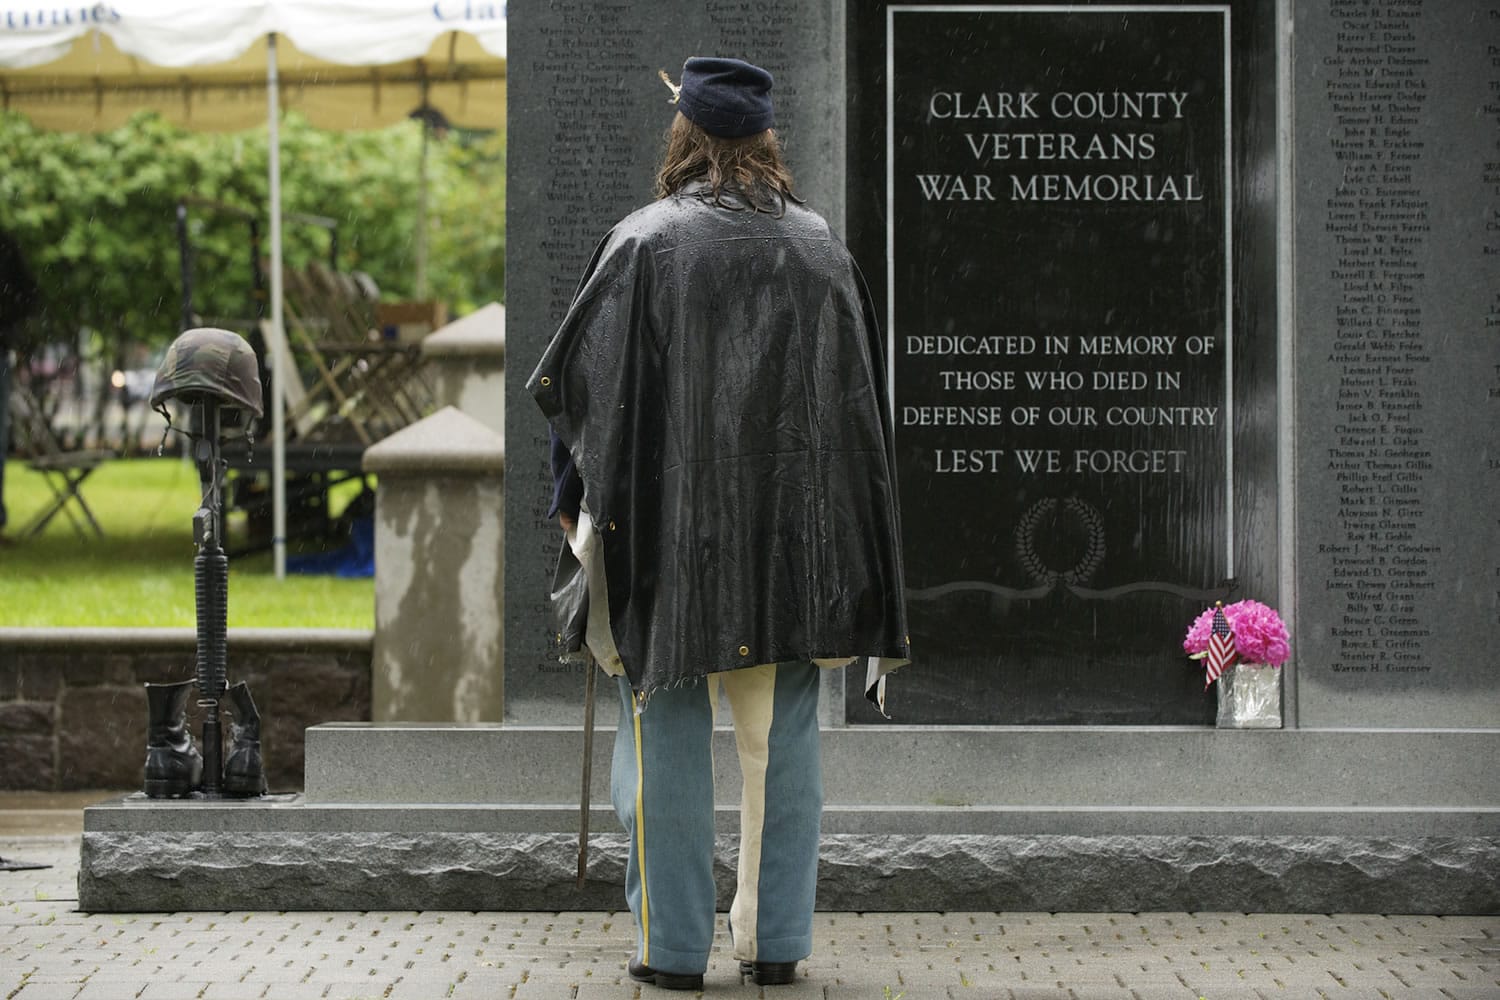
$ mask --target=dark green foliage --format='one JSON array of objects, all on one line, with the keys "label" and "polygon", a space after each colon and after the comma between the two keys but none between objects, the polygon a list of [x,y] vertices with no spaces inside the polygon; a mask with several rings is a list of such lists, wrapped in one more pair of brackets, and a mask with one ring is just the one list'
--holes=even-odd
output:
[{"label": "dark green foliage", "polygon": [[[190,195],[238,206],[261,220],[262,256],[269,254],[266,130],[231,134],[186,132],[145,111],[114,131],[93,135],[47,132],[12,114],[0,114],[0,226],[16,234],[42,287],[43,307],[32,336],[58,343],[76,343],[80,330],[92,331],[102,354],[116,354],[123,343],[166,344],[179,332],[181,282],[175,216],[179,196]],[[408,299],[413,295],[421,145],[421,126],[411,122],[377,132],[343,133],[315,130],[291,114],[281,128],[283,211],[332,217],[338,222],[339,268],[370,273],[386,300]],[[454,133],[429,147],[429,294],[445,299],[457,314],[504,295],[504,137]],[[195,311],[207,321],[253,316],[250,229],[243,218],[194,207],[191,212],[196,278]],[[285,258],[290,267],[328,258],[328,235],[320,228],[289,220],[285,227]]]}]

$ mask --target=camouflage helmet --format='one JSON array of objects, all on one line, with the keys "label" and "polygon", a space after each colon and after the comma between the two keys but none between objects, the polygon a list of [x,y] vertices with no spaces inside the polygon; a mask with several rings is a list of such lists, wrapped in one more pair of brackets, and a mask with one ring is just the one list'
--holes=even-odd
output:
[{"label": "camouflage helmet", "polygon": [[188,401],[198,394],[213,396],[224,406],[241,408],[255,418],[262,416],[262,392],[256,355],[247,341],[235,332],[215,328],[196,328],[180,334],[170,346],[157,372],[149,402],[154,409],[162,410],[167,399],[181,398]]}]

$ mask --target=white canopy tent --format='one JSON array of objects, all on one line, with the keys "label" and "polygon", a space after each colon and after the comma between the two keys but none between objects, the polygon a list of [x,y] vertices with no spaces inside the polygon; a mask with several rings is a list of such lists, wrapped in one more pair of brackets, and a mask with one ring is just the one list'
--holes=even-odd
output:
[{"label": "white canopy tent", "polygon": [[[419,108],[436,108],[454,125],[494,129],[505,124],[506,9],[502,0],[219,0],[117,0],[89,5],[61,0],[0,0],[0,107],[23,114],[43,127],[78,132],[114,128],[136,111],[147,107],[188,128],[226,132],[268,122],[272,372],[280,372],[285,337],[283,315],[279,121],[282,108],[298,110],[318,127],[341,129],[377,128],[400,121]],[[273,378],[274,568],[279,579],[285,574],[285,453],[283,379]]]}]

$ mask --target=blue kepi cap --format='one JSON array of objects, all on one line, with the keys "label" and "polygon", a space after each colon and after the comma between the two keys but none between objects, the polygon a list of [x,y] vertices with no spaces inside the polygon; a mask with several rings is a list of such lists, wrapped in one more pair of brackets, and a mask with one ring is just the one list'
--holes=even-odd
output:
[{"label": "blue kepi cap", "polygon": [[774,80],[766,70],[739,59],[710,57],[694,57],[686,60],[683,69],[677,107],[682,114],[709,134],[721,138],[740,138],[756,134],[772,127],[774,123],[774,112],[769,92]]}]

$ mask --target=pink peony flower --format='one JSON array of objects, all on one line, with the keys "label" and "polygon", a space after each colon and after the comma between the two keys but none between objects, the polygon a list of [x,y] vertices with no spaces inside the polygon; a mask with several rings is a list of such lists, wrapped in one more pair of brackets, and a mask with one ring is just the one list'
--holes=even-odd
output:
[{"label": "pink peony flower", "polygon": [[[1285,624],[1274,609],[1253,600],[1244,600],[1224,607],[1225,616],[1233,633],[1239,661],[1246,663],[1264,663],[1279,668],[1290,656],[1289,637]],[[1214,608],[1208,608],[1197,618],[1187,632],[1182,646],[1190,655],[1206,652],[1214,616]]]}]

